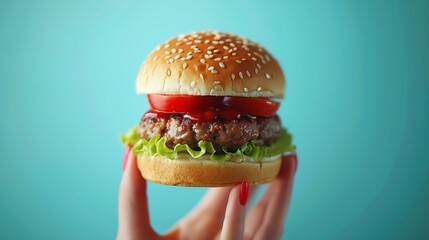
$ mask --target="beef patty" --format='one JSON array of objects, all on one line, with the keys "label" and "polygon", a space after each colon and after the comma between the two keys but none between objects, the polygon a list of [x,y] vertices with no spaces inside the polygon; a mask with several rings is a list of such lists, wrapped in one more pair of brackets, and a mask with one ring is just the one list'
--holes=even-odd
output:
[{"label": "beef patty", "polygon": [[198,149],[198,142],[201,140],[212,142],[216,151],[221,152],[223,146],[229,151],[236,151],[242,145],[254,139],[258,145],[263,146],[269,145],[276,141],[280,136],[281,128],[281,123],[278,116],[268,117],[257,117],[253,118],[247,117],[242,117],[236,120],[230,121],[219,119],[207,122],[196,122],[182,115],[176,114],[161,117],[151,116],[143,116],[138,131],[140,138],[148,140],[158,134],[167,138],[166,145],[172,149],[177,144],[187,144],[193,149]]}]

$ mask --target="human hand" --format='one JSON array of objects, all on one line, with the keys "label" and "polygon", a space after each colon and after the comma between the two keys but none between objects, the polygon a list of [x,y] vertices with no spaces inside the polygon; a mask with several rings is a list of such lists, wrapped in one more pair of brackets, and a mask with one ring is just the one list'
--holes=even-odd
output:
[{"label": "human hand", "polygon": [[128,146],[124,158],[124,172],[119,191],[119,222],[117,238],[121,240],[140,239],[280,239],[282,234],[290,200],[293,182],[297,166],[297,155],[284,156],[279,174],[275,180],[269,184],[260,200],[246,213],[246,205],[248,197],[255,191],[255,186],[248,187],[247,181],[240,185],[232,187],[210,188],[197,206],[187,215],[183,218],[165,234],[157,234],[150,224],[146,187],[146,181],[142,177],[137,166],[136,158]]}]

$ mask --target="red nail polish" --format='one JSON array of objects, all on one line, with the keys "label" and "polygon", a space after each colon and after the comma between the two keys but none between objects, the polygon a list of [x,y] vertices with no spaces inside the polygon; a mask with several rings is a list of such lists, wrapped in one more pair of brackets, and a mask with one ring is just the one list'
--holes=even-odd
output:
[{"label": "red nail polish", "polygon": [[249,185],[247,181],[243,181],[241,185],[239,199],[239,203],[243,206],[245,206],[247,202],[249,193]]},{"label": "red nail polish", "polygon": [[294,158],[295,164],[295,168],[294,172],[296,173],[298,166],[298,157],[295,153]]},{"label": "red nail polish", "polygon": [[122,170],[125,171],[126,166],[129,154],[132,147],[132,145],[128,144],[130,145],[126,145],[128,146],[126,147],[123,159]]}]

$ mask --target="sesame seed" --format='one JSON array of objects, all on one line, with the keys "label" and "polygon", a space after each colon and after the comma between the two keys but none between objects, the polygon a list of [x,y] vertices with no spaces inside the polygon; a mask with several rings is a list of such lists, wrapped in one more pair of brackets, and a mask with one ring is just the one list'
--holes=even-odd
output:
[{"label": "sesame seed", "polygon": [[169,68],[167,71],[167,75],[170,76],[171,74],[171,70]]},{"label": "sesame seed", "polygon": [[251,53],[247,53],[247,54],[249,57],[253,55]]},{"label": "sesame seed", "polygon": [[194,45],[193,45],[189,48],[193,49],[198,47]]},{"label": "sesame seed", "polygon": [[222,47],[226,50],[230,49],[226,46],[224,46]]},{"label": "sesame seed", "polygon": [[177,41],[176,46],[182,45],[184,43],[182,42],[178,42]]},{"label": "sesame seed", "polygon": [[191,45],[193,43],[191,42],[186,42],[186,45]]},{"label": "sesame seed", "polygon": [[167,44],[163,47],[166,48],[167,48],[171,45]]},{"label": "sesame seed", "polygon": [[214,46],[210,46],[206,49],[209,50],[211,50],[215,48]]},{"label": "sesame seed", "polygon": [[194,40],[194,43],[202,43],[202,41],[198,39]]},{"label": "sesame seed", "polygon": [[181,57],[183,58],[181,58],[179,59],[183,61],[187,59],[185,57]]},{"label": "sesame seed", "polygon": [[194,51],[191,51],[187,53],[187,56],[191,55],[193,52]]},{"label": "sesame seed", "polygon": [[[194,81],[191,82],[191,87],[195,87],[196,82]],[[201,74],[200,75],[201,77]]]},{"label": "sesame seed", "polygon": [[258,60],[254,57],[250,58],[254,61],[256,61]]},{"label": "sesame seed", "polygon": [[212,51],[215,53],[219,53],[219,51],[220,50],[216,49]]},{"label": "sesame seed", "polygon": [[225,39],[225,42],[231,42],[232,40],[228,38],[229,39]]},{"label": "sesame seed", "polygon": [[266,53],[265,57],[268,62],[270,61],[270,58]]},{"label": "sesame seed", "polygon": [[186,69],[187,65],[187,63],[183,63],[183,68]]},{"label": "sesame seed", "polygon": [[266,61],[263,59],[261,59],[262,63],[265,64],[266,64]]},{"label": "sesame seed", "polygon": [[223,58],[218,57],[218,58],[213,59],[216,61],[219,61]]},{"label": "sesame seed", "polygon": [[177,50],[174,48],[172,50],[173,55],[175,53],[176,53]]},{"label": "sesame seed", "polygon": [[173,57],[172,59],[171,57],[168,61],[170,62],[168,63],[173,63],[174,61]]},{"label": "sesame seed", "polygon": [[259,63],[255,64],[257,65],[257,68],[261,69],[262,68],[260,64]]},{"label": "sesame seed", "polygon": [[257,52],[253,52],[253,54],[254,54],[260,58],[263,59],[263,56]]},{"label": "sesame seed", "polygon": [[229,49],[228,51],[229,53],[233,52],[233,49]]},{"label": "sesame seed", "polygon": [[192,59],[192,55],[188,55],[186,58],[186,60],[188,60]]},{"label": "sesame seed", "polygon": [[204,64],[205,63],[206,63],[205,59],[200,59],[200,62]]},{"label": "sesame seed", "polygon": [[184,50],[180,48],[178,51],[178,53],[182,53],[183,51]]},{"label": "sesame seed", "polygon": [[168,55],[163,58],[167,59],[172,58],[170,57],[172,56]]},{"label": "sesame seed", "polygon": [[198,53],[202,51],[197,48],[196,49],[195,47],[194,52]]},{"label": "sesame seed", "polygon": [[250,79],[251,75],[249,71],[246,71],[246,74]]},{"label": "sesame seed", "polygon": [[212,54],[213,52],[209,50],[207,52],[208,54]]},{"label": "sesame seed", "polygon": [[220,81],[214,81],[214,84],[220,84]]},{"label": "sesame seed", "polygon": [[239,72],[239,75],[242,80],[243,78],[243,73],[241,72]]},{"label": "sesame seed", "polygon": [[231,74],[231,79],[234,80],[235,80],[235,74]]},{"label": "sesame seed", "polygon": [[269,79],[271,78],[271,75],[269,73],[265,73],[266,78]]},{"label": "sesame seed", "polygon": [[244,88],[243,90],[244,92],[248,92],[248,88]]},{"label": "sesame seed", "polygon": [[236,60],[236,62],[240,64],[241,63],[243,63],[239,60]]},{"label": "sesame seed", "polygon": [[210,71],[214,70],[214,66],[209,66],[208,69]]},{"label": "sesame seed", "polygon": [[180,58],[180,55],[177,55],[173,58],[176,60]]},{"label": "sesame seed", "polygon": [[219,45],[219,42],[215,40],[213,40],[212,43],[217,45],[218,43]]},{"label": "sesame seed", "polygon": [[159,56],[158,55],[153,58],[154,61],[158,60]]},{"label": "sesame seed", "polygon": [[262,89],[263,88],[259,87],[258,86],[257,91],[261,91]]},{"label": "sesame seed", "polygon": [[165,51],[165,54],[168,55],[170,54],[170,51]]},{"label": "sesame seed", "polygon": [[204,76],[201,72],[200,74],[200,78],[203,79],[204,79]]},{"label": "sesame seed", "polygon": [[233,43],[230,43],[231,48],[232,47],[233,47],[237,46]]},{"label": "sesame seed", "polygon": [[255,68],[255,74],[258,74],[259,71],[258,68]]},{"label": "sesame seed", "polygon": [[225,68],[225,66],[223,62],[219,62],[219,66],[222,68]]},{"label": "sesame seed", "polygon": [[204,57],[209,59],[213,57],[213,55],[205,54]]},{"label": "sesame seed", "polygon": [[211,73],[216,74],[219,72],[216,70],[212,70]]},{"label": "sesame seed", "polygon": [[230,57],[226,56],[223,56],[223,59],[228,59]]},{"label": "sesame seed", "polygon": [[221,44],[224,44],[226,42],[222,40],[218,42]]},{"label": "sesame seed", "polygon": [[242,61],[246,61],[246,58],[242,58]]},{"label": "sesame seed", "polygon": [[207,39],[203,42],[206,44],[207,44],[211,41]]},{"label": "sesame seed", "polygon": [[238,51],[236,50],[239,48],[235,47],[233,49],[234,51]]},{"label": "sesame seed", "polygon": [[230,54],[233,56],[236,56],[236,52],[234,52]]},{"label": "sesame seed", "polygon": [[169,62],[167,59],[166,63],[168,64]]}]

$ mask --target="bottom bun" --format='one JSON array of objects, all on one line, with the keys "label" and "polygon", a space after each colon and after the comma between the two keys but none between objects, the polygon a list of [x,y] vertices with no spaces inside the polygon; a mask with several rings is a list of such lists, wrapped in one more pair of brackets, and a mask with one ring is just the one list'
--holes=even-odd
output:
[{"label": "bottom bun", "polygon": [[156,156],[138,156],[138,166],[143,177],[147,180],[153,182],[170,185],[201,187],[215,187],[236,185],[246,181],[250,184],[260,184],[270,182],[278,175],[281,164],[281,156],[269,159],[269,161],[255,162],[246,161],[242,162],[227,161],[223,162],[218,161],[206,160],[185,159],[173,160],[164,157]]}]

